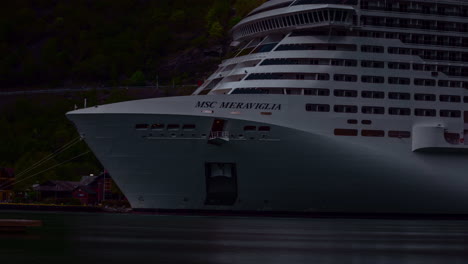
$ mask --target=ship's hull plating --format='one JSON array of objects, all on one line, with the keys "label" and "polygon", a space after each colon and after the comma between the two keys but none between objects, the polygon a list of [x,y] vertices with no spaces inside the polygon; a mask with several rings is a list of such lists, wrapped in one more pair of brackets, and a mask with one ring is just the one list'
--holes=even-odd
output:
[{"label": "ship's hull plating", "polygon": [[[423,213],[464,214],[468,212],[468,155],[457,153],[419,153],[411,151],[411,144],[402,139],[327,136],[286,126],[257,122],[250,120],[222,118],[233,127],[242,127],[246,125],[271,126],[270,134],[265,137],[259,132],[245,133],[242,138],[232,138],[226,143],[210,144],[204,134],[180,131],[163,133],[152,131],[135,131],[133,125],[148,120],[157,120],[166,123],[193,123],[199,128],[207,127],[205,133],[209,133],[214,117],[201,115],[141,114],[83,114],[77,113],[70,116],[96,155],[110,173],[135,209],[172,209],[256,211],[333,212],[356,213]],[[208,164],[233,164],[235,172],[234,200],[228,204],[209,202]]]}]

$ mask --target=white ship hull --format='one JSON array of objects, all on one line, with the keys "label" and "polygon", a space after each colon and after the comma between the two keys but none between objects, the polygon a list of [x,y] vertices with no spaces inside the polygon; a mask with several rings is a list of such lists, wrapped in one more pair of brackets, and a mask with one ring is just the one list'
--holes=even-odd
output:
[{"label": "white ship hull", "polygon": [[265,2],[232,28],[231,57],[223,61],[217,70],[191,96],[135,101],[75,111],[68,114],[97,156],[124,192],[134,208],[147,209],[371,213],[468,214],[468,38],[466,34],[468,26],[466,1],[443,1],[271,0]]},{"label": "white ship hull", "polygon": [[[299,124],[305,124],[297,114],[302,108],[304,99],[300,96],[289,97],[269,95],[248,96],[197,96],[155,99],[122,103],[71,112],[69,116],[94,152],[119,186],[135,209],[160,209],[256,211],[373,213],[426,213],[459,214],[468,213],[468,156],[463,148],[451,153],[437,151],[425,152],[411,151],[414,139],[388,138],[339,137],[331,135],[327,118],[314,120],[309,118],[308,129]],[[218,191],[230,193],[232,201],[229,205],[210,200],[207,171],[207,164],[235,164],[235,186],[220,186]],[[261,115],[261,110],[244,110],[239,114],[232,115],[232,109],[214,109],[212,114],[207,114],[196,105],[207,100],[212,101],[266,103],[281,105],[281,110],[268,115]],[[196,124],[195,131],[172,131],[135,130],[135,124],[153,122],[171,124]],[[225,119],[227,129],[234,136],[219,144],[210,144],[208,137],[214,118]],[[266,125],[272,127],[269,132],[242,132],[242,128],[247,125],[261,126]],[[338,117],[331,120],[337,123]]]}]

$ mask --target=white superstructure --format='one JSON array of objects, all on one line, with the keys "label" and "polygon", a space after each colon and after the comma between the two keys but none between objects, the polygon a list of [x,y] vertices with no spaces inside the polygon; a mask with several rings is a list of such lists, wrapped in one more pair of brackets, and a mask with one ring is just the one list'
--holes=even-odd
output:
[{"label": "white superstructure", "polygon": [[104,166],[108,169],[135,209],[323,212],[368,213],[429,213],[468,214],[468,34],[468,2],[459,0],[419,1],[360,0],[271,0],[254,10],[232,29],[234,51],[192,96],[151,99],[126,102],[73,111],[67,114]]}]

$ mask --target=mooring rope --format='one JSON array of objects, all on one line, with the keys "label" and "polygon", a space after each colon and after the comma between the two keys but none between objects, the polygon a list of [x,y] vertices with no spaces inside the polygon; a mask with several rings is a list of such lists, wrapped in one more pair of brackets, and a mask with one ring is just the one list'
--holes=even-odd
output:
[{"label": "mooring rope", "polygon": [[18,177],[30,172],[32,170],[33,170],[46,162],[50,160],[59,154],[63,152],[81,141],[82,139],[81,137],[77,137],[63,146],[53,152],[34,164],[32,166],[17,174],[16,177]]},{"label": "mooring rope", "polygon": [[53,166],[49,168],[36,173],[20,180],[12,183],[7,183],[1,186],[0,185],[0,189],[4,188],[9,187],[14,184],[16,184],[22,182],[35,176],[41,174],[57,167],[74,160],[91,152],[89,150],[72,158],[60,163]]}]

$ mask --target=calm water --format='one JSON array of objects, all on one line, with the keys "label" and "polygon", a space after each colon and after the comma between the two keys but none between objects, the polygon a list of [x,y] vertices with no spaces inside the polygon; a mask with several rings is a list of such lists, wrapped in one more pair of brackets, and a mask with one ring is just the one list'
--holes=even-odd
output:
[{"label": "calm water", "polygon": [[149,263],[325,263],[371,263],[375,264],[392,263],[468,263],[468,221],[374,220],[339,219],[295,219],[273,218],[195,217],[119,214],[51,213],[0,212],[0,218],[20,218],[44,220],[44,227],[31,229],[27,233],[15,235],[0,234],[0,263],[127,263],[136,264],[142,261]]}]

